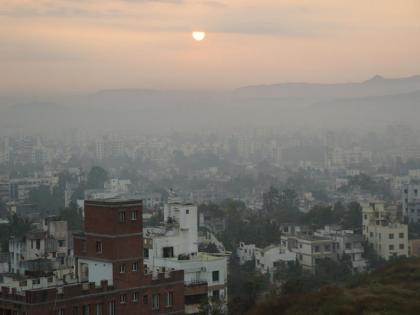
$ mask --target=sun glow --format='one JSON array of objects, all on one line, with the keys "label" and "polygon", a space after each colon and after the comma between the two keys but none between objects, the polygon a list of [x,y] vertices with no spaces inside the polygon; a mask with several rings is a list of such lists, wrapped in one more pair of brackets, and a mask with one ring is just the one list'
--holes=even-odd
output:
[{"label": "sun glow", "polygon": [[206,33],[201,31],[194,31],[192,34],[193,39],[196,41],[201,41],[205,39],[206,35]]}]

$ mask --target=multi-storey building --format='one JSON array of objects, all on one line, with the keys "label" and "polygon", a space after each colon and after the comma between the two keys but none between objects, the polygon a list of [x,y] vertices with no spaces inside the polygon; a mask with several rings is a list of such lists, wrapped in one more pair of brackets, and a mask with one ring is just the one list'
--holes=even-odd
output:
[{"label": "multi-storey building", "polygon": [[327,225],[324,229],[316,231],[314,234],[318,236],[329,238],[336,242],[337,257],[345,261],[346,257],[351,264],[350,266],[354,272],[362,272],[366,270],[367,265],[367,261],[363,257],[364,249],[362,244],[363,240],[363,236],[356,234],[351,230],[344,230],[340,228],[336,228],[328,226]]},{"label": "multi-storey building", "polygon": [[379,256],[387,260],[394,256],[408,256],[408,226],[404,224],[399,223],[395,215],[385,207],[383,202],[371,202],[363,206],[363,236],[373,248]]},{"label": "multi-storey building", "polygon": [[255,258],[256,247],[255,244],[245,244],[244,242],[240,242],[239,245],[239,246],[236,251],[236,253],[239,259],[239,264],[242,265],[246,263],[247,262],[254,260]]},{"label": "multi-storey building", "polygon": [[420,181],[416,181],[412,181],[408,184],[403,185],[402,190],[402,214],[405,222],[410,223],[420,223]]},{"label": "multi-storey building", "polygon": [[75,264],[76,282],[65,281],[57,282],[48,278],[49,274],[43,271],[22,276],[8,274],[1,276],[0,309],[0,314],[15,314],[38,315],[57,314],[61,315],[70,314],[81,314],[85,315],[98,314],[108,315],[125,314],[129,315],[134,314],[184,314],[184,277],[182,271],[175,271],[168,268],[165,272],[152,274],[145,271],[143,261],[142,202],[138,200],[107,199],[109,200],[85,201],[85,213],[84,232],[74,236]]},{"label": "multi-storey building", "polygon": [[279,262],[296,262],[296,253],[290,251],[286,248],[284,248],[280,245],[271,245],[261,249],[256,247],[255,254],[255,266],[256,270],[263,274],[268,274],[273,281],[274,272]]},{"label": "multi-storey building", "polygon": [[32,230],[21,237],[14,236],[9,240],[10,272],[23,275],[29,272],[43,270],[47,269],[51,271],[69,274],[70,277],[74,277],[72,248],[69,245],[69,235],[66,221],[61,221],[54,217],[48,217],[39,224],[35,224]]},{"label": "multi-storey building", "polygon": [[225,310],[227,305],[227,257],[223,254],[211,254],[198,251],[197,206],[189,203],[185,203],[175,198],[170,198],[170,202],[164,206],[164,226],[160,227],[148,228],[144,230],[147,240],[145,248],[145,260],[148,270],[154,270],[165,271],[169,269],[184,270],[185,296],[185,314],[197,314],[201,303],[207,298],[211,303],[216,302]]},{"label": "multi-storey building", "polygon": [[294,235],[283,235],[281,238],[281,246],[287,251],[295,253],[297,261],[304,269],[312,272],[316,272],[316,266],[321,259],[326,259],[337,260],[337,246],[334,240],[324,237],[301,233],[297,233]]}]

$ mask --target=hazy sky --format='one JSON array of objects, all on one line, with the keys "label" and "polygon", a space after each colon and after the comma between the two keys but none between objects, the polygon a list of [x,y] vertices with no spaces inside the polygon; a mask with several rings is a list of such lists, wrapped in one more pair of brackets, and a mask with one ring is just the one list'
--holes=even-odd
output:
[{"label": "hazy sky", "polygon": [[[133,87],[144,88],[196,88],[201,89],[230,88],[253,84],[262,84],[289,81],[332,82],[364,80],[376,74],[392,77],[420,74],[420,0],[216,0],[0,0],[0,91],[70,91]],[[192,40],[190,32],[197,29],[207,31],[206,40],[199,43]]]}]

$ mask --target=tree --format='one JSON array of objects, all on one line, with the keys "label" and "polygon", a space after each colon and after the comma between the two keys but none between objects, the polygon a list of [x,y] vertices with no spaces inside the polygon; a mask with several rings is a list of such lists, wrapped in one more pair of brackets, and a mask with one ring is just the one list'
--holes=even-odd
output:
[{"label": "tree", "polygon": [[104,188],[104,184],[107,180],[108,178],[108,174],[106,170],[98,166],[93,166],[89,172],[87,180],[86,188],[89,189],[102,189]]},{"label": "tree", "polygon": [[330,206],[326,206],[316,205],[307,213],[302,217],[302,222],[303,224],[312,225],[317,228],[320,228],[333,223],[336,223],[333,214],[332,210]]},{"label": "tree", "polygon": [[66,208],[61,210],[60,213],[60,219],[66,221],[67,221],[69,230],[81,230],[83,225],[83,222],[82,211],[76,207],[72,207],[70,208]]},{"label": "tree", "polygon": [[343,228],[348,229],[360,229],[362,225],[362,209],[361,205],[357,202],[350,202],[347,206],[347,211],[345,211],[342,223]]}]

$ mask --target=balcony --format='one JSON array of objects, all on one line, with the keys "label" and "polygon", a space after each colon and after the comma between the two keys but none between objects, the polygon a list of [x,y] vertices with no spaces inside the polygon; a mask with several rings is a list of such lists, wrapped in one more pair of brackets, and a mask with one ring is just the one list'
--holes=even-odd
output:
[{"label": "balcony", "polygon": [[197,281],[186,284],[185,285],[185,296],[200,295],[207,294],[208,290],[208,283],[205,281]]}]

